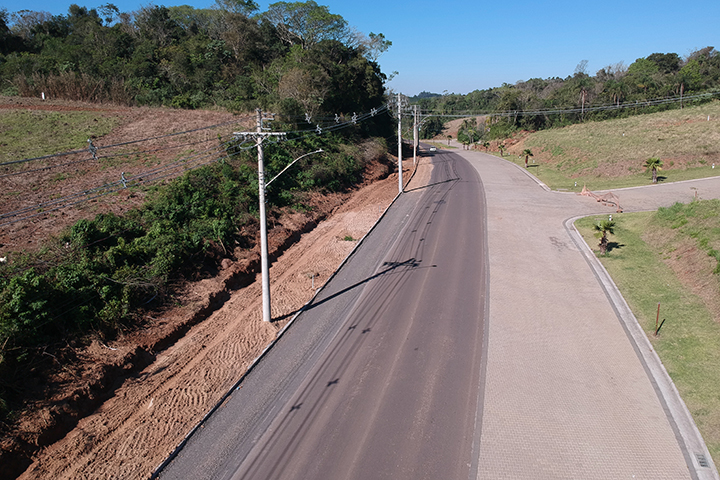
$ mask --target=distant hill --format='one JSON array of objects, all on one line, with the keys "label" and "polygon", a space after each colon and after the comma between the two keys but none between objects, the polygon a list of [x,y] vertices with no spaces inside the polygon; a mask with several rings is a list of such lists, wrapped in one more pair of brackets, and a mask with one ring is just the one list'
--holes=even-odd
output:
[{"label": "distant hill", "polygon": [[410,98],[410,103],[415,102],[421,99],[425,99],[432,98],[441,97],[441,95],[440,94],[423,91],[419,94]]}]

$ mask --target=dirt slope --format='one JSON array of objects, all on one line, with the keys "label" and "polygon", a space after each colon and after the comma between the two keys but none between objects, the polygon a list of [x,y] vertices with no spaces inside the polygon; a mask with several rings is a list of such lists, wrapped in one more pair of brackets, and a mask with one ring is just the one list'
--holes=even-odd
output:
[{"label": "dirt slope", "polygon": [[[226,138],[241,125],[249,125],[254,122],[247,116],[238,116],[222,111],[180,110],[165,108],[134,108],[61,101],[43,101],[36,99],[0,96],[0,110],[85,111],[120,118],[120,125],[109,134],[93,140],[97,147],[105,147],[187,131],[221,123],[237,121],[242,123],[150,140],[98,150],[99,160],[93,160],[89,152],[31,162],[11,168],[6,166],[0,170],[0,213],[12,212],[119,181],[123,173],[129,177],[172,162],[190,143],[197,151],[216,145],[218,133]],[[25,221],[4,225],[0,229],[0,248],[2,252],[36,249],[43,238],[60,232],[64,227],[84,218],[93,218],[99,212],[122,213],[143,203],[144,194],[138,191],[122,190],[117,193],[104,196],[57,211],[49,211]],[[8,220],[0,220],[1,225]]]},{"label": "dirt slope", "polygon": [[[147,478],[189,431],[218,400],[276,335],[294,313],[313,295],[312,274],[317,288],[328,278],[357,242],[345,238],[360,239],[379,217],[397,193],[397,176],[393,174],[386,179],[363,187],[344,202],[334,213],[285,252],[270,268],[273,318],[282,320],[266,323],[261,321],[261,295],[259,281],[230,294],[224,305],[206,320],[196,325],[174,345],[157,355],[154,361],[137,375],[127,379],[114,395],[91,415],[81,420],[69,434],[37,455],[32,465],[20,478],[25,479],[41,478],[70,479]],[[198,298],[224,280],[222,276],[199,283],[187,296]],[[428,177],[430,167],[423,165],[415,181]],[[105,356],[109,349],[96,344],[94,355]]]},{"label": "dirt slope", "polygon": [[[236,252],[235,261],[224,259],[218,276],[186,285],[176,294],[174,307],[147,315],[147,329],[127,333],[108,345],[97,340],[87,347],[67,347],[71,365],[56,361],[58,369],[45,387],[52,397],[32,403],[12,431],[5,431],[0,439],[0,462],[4,478],[118,478],[146,478],[270,342],[291,317],[313,294],[312,284],[319,288],[397,194],[397,175],[387,176],[387,165],[375,162],[365,172],[366,184],[352,193],[313,198],[314,215],[286,213],[269,227],[270,255],[276,259],[271,268],[274,323],[260,321],[260,287],[255,278],[259,263],[258,251]],[[220,123],[235,118],[225,112],[193,112],[162,109],[131,109],[64,102],[17,101],[0,98],[0,108],[18,108],[64,110],[90,110],[123,117],[123,126],[101,140],[108,144]],[[51,235],[81,218],[90,218],[100,211],[123,212],[142,202],[142,195],[122,194],[103,197],[95,202],[0,230],[0,245],[7,249],[33,249],[39,236]],[[43,191],[32,188],[33,182],[45,181],[41,170],[36,177],[19,182],[13,177],[5,188],[23,189],[24,193],[1,199],[4,211],[65,193],[63,182],[51,182],[55,190]],[[65,172],[74,177],[73,185],[95,185],[127,168],[127,164],[84,166],[81,176],[76,169]],[[200,131],[197,138],[203,140],[209,133]],[[167,146],[169,140],[162,140],[154,146]],[[184,143],[196,138],[171,139]]]}]

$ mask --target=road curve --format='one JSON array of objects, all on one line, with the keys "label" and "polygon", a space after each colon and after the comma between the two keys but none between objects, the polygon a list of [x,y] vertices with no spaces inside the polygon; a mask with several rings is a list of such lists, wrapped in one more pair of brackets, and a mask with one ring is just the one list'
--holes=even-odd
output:
[{"label": "road curve", "polygon": [[[343,269],[371,268],[361,280],[341,271],[287,333],[310,330],[328,316],[334,319],[312,340],[295,342],[288,334],[274,347],[270,363],[284,357],[271,370],[282,376],[264,397],[264,405],[251,406],[231,398],[160,476],[165,478],[262,479],[470,478],[476,476],[482,406],[487,286],[487,256],[484,193],[478,173],[459,155],[443,152],[433,158],[434,169],[429,185],[413,189],[412,184],[391,208],[395,213],[387,216]],[[237,390],[252,402],[252,384]],[[293,348],[307,352],[299,358],[292,354]],[[257,374],[252,378],[256,385],[264,384]]]}]

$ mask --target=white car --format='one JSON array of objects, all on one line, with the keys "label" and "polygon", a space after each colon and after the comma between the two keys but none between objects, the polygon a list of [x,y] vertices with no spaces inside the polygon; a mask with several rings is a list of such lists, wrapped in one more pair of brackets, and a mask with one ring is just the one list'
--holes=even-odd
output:
[{"label": "white car", "polygon": [[431,146],[429,150],[431,152],[436,152],[437,150],[438,149],[434,146]]}]

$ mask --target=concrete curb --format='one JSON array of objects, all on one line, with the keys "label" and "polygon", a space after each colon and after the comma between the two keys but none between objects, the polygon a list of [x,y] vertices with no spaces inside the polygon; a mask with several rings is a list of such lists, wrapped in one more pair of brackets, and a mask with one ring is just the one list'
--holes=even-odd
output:
[{"label": "concrete curb", "polygon": [[574,225],[575,221],[587,215],[568,218],[564,223],[565,229],[586,260],[610,302],[617,317],[626,333],[654,388],[674,432],[684,456],[691,476],[696,480],[720,480],[716,467],[704,441],[688,409],[648,338],[607,271],[586,243]]},{"label": "concrete curb", "polygon": [[[355,246],[336,269],[328,278],[325,283],[316,290],[312,298],[306,302],[277,334],[275,339],[251,362],[246,370],[240,377],[203,417],[186,435],[183,439],[162,463],[156,467],[149,478],[156,479],[165,468],[180,452],[192,437],[203,425],[220,407],[242,383],[255,367],[265,356],[295,321],[319,295],[322,291],[356,252],[364,241],[377,226],[397,200],[402,194],[398,193],[376,221],[361,239],[359,239]],[[407,187],[417,171],[418,161],[414,169],[409,178],[403,187],[403,191]]]}]

